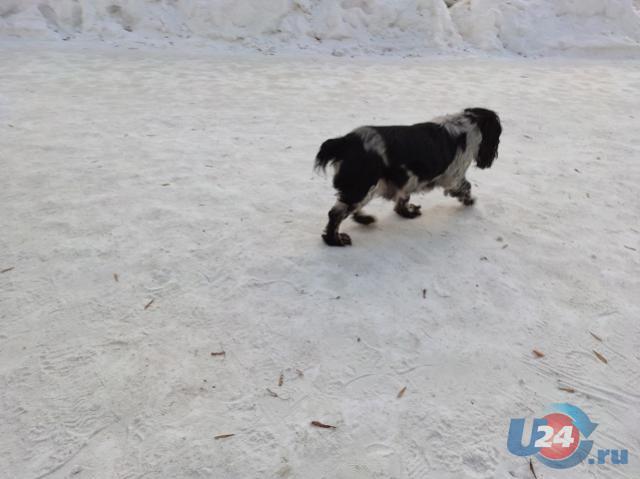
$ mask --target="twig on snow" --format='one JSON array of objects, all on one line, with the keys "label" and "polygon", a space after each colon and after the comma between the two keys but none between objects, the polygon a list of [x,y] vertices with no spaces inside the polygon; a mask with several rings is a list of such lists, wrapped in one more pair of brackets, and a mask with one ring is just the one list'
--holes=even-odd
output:
[{"label": "twig on snow", "polygon": [[315,421],[311,421],[311,425],[316,427],[330,429],[336,429],[336,426],[325,424],[321,422],[317,421],[313,420]]},{"label": "twig on snow", "polygon": [[593,351],[593,352],[598,359],[605,364],[608,364],[608,360],[600,353],[594,350]]}]

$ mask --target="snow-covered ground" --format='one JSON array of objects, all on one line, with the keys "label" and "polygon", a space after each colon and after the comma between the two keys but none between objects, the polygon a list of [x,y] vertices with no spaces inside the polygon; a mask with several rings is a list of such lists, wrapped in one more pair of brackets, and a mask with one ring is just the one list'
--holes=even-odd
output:
[{"label": "snow-covered ground", "polygon": [[[630,449],[629,466],[582,466],[561,472],[537,466],[537,478],[640,478],[640,306],[640,209],[638,202],[640,135],[640,62],[634,61],[463,59],[358,59],[212,56],[203,52],[78,48],[10,46],[0,52],[0,478],[436,478],[532,478],[527,460],[510,455],[505,448],[509,418],[540,414],[550,403],[568,401],[582,407],[599,426],[593,436],[597,447]],[[345,222],[355,246],[342,249],[326,247],[319,237],[334,196],[329,179],[312,173],[312,162],[320,141],[366,123],[410,123],[469,106],[490,106],[501,114],[505,128],[499,157],[491,170],[469,172],[479,201],[469,210],[435,192],[422,198],[423,216],[410,222],[396,216],[386,201],[371,204],[379,223],[368,228]],[[323,430],[309,425],[314,419],[337,427]]]},{"label": "snow-covered ground", "polygon": [[0,0],[0,37],[77,41],[86,40],[103,41],[109,44],[166,44],[206,45],[221,49],[248,49],[266,52],[324,52],[340,56],[353,54],[418,55],[436,52],[477,51],[528,56],[570,54],[575,55],[640,56],[640,0],[179,0]]}]

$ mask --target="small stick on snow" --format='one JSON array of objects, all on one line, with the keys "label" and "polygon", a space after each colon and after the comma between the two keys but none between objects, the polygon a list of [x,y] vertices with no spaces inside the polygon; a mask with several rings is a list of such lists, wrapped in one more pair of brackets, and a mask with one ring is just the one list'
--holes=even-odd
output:
[{"label": "small stick on snow", "polygon": [[304,372],[302,370],[298,369],[296,369],[296,372],[299,378],[303,378],[304,376]]},{"label": "small stick on snow", "polygon": [[399,391],[397,395],[397,399],[398,399],[402,398],[405,393],[407,389],[407,387],[405,386]]},{"label": "small stick on snow", "polygon": [[601,342],[603,341],[602,338],[590,331],[589,332],[592,336],[594,338],[598,341]]},{"label": "small stick on snow", "polygon": [[423,289],[422,292],[423,299],[426,299],[427,289]]},{"label": "small stick on snow", "polygon": [[233,433],[229,434],[223,434],[215,436],[214,437],[215,440],[217,440],[231,437],[236,435]]},{"label": "small stick on snow", "polygon": [[323,428],[336,429],[336,426],[324,424],[324,423],[317,421],[313,420],[315,421],[311,421],[311,425],[316,427]]},{"label": "small stick on snow", "polygon": [[532,474],[535,479],[538,479],[535,471],[533,465],[531,457],[529,462],[530,470]]},{"label": "small stick on snow", "polygon": [[114,282],[119,282],[119,275],[117,273],[113,273],[113,279],[116,281]]},{"label": "small stick on snow", "polygon": [[625,248],[633,251],[637,251],[637,249],[626,245],[624,245]]},{"label": "small stick on snow", "polygon": [[155,300],[154,299],[150,300],[144,307],[144,310],[146,310],[153,304]]},{"label": "small stick on snow", "polygon": [[0,273],[2,273],[3,274],[13,270],[14,269],[16,268],[14,267],[11,267],[4,269],[0,271]]},{"label": "small stick on snow", "polygon": [[538,350],[534,349],[532,351],[535,357],[537,358],[541,358],[545,356],[545,354]]},{"label": "small stick on snow", "polygon": [[608,360],[601,354],[598,352],[594,350],[593,351],[593,352],[599,360],[605,364],[608,364]]},{"label": "small stick on snow", "polygon": [[284,378],[283,373],[280,373],[278,380],[278,387],[281,387],[283,384]]},{"label": "small stick on snow", "polygon": [[575,389],[571,387],[559,386],[558,389],[572,394],[576,392],[576,390]]},{"label": "small stick on snow", "polygon": [[271,396],[275,398],[277,398],[279,397],[277,393],[274,392],[268,388],[266,388],[266,390],[269,394]]},{"label": "small stick on snow", "polygon": [[217,352],[211,352],[210,355],[213,356],[225,356],[226,354],[226,352],[224,351],[221,351]]}]

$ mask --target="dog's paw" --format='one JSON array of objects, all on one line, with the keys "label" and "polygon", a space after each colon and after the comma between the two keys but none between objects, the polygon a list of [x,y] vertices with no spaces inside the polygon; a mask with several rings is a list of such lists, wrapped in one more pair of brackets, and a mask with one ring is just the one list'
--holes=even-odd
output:
[{"label": "dog's paw", "polygon": [[352,245],[352,242],[350,236],[345,233],[340,233],[339,236],[342,246],[351,245]]},{"label": "dog's paw", "polygon": [[352,245],[351,237],[345,233],[339,233],[336,235],[329,235],[325,233],[322,237],[326,244],[330,246],[345,246]]},{"label": "dog's paw", "polygon": [[415,218],[421,215],[421,205],[407,204],[401,208],[397,208],[395,211],[402,217],[410,219]]},{"label": "dog's paw", "polygon": [[467,197],[461,200],[464,205],[466,206],[470,206],[474,205],[475,201],[475,198],[471,197]]},{"label": "dog's paw", "polygon": [[375,217],[371,215],[361,214],[354,214],[352,217],[353,220],[358,223],[364,225],[369,225],[375,222],[376,221]]}]

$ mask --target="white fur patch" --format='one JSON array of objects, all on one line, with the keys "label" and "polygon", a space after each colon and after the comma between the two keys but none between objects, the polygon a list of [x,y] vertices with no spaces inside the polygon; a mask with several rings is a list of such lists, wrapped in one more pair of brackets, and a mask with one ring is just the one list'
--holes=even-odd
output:
[{"label": "white fur patch", "polygon": [[460,185],[465,178],[466,171],[477,156],[482,137],[477,125],[473,122],[463,113],[459,113],[451,115],[443,116],[432,121],[442,124],[451,136],[457,136],[461,134],[466,134],[466,147],[464,151],[458,150],[454,159],[445,172],[434,179],[436,185],[448,189],[454,188]]},{"label": "white fur patch", "polygon": [[465,177],[466,172],[473,160],[477,155],[478,149],[480,145],[482,137],[480,133],[477,129],[472,129],[466,133],[466,147],[464,151],[458,150],[452,162],[443,174],[435,178],[436,184],[446,189],[453,188],[461,184]]},{"label": "white fur patch", "polygon": [[384,140],[381,135],[372,128],[364,126],[356,129],[352,132],[359,136],[362,140],[365,151],[373,152],[379,155],[382,159],[384,164],[388,166],[389,164],[386,152],[386,146]]}]

